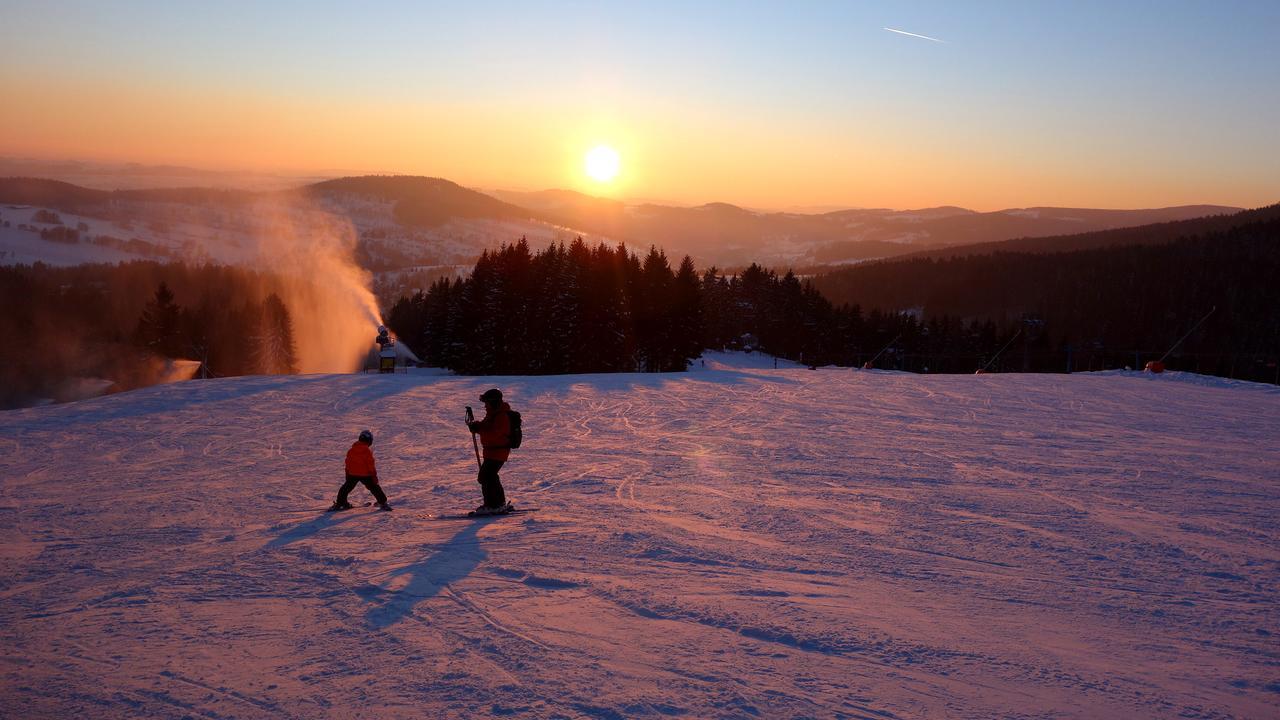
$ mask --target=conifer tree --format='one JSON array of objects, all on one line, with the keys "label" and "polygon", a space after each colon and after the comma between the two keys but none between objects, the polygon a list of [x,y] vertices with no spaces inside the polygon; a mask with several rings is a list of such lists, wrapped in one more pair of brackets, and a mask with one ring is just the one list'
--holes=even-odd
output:
[{"label": "conifer tree", "polygon": [[264,301],[259,312],[260,318],[257,327],[258,333],[254,339],[253,346],[254,351],[253,362],[258,372],[265,374],[295,374],[297,370],[296,352],[294,343],[292,321],[287,308],[277,294],[272,293]]},{"label": "conifer tree", "polygon": [[672,369],[681,369],[687,368],[688,362],[700,356],[706,347],[702,323],[702,298],[701,285],[692,258],[686,255],[683,259],[673,281],[671,324],[673,331],[674,354],[672,360]]},{"label": "conifer tree", "polygon": [[152,299],[146,303],[135,332],[135,340],[136,344],[164,357],[179,358],[183,356],[183,343],[181,334],[180,307],[175,303],[174,295],[166,283],[161,281]]}]

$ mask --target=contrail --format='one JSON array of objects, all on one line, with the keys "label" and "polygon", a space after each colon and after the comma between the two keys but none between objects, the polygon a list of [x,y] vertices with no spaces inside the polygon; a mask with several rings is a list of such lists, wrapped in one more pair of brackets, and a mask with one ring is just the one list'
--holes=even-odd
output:
[{"label": "contrail", "polygon": [[887,31],[899,34],[923,39],[939,43],[947,44],[947,41],[927,36],[887,27],[882,28]]}]

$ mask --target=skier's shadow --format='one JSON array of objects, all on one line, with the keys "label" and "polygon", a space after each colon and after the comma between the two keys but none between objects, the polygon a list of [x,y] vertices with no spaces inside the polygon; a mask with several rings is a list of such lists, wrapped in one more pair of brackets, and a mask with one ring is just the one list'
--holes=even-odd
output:
[{"label": "skier's shadow", "polygon": [[432,554],[423,560],[400,568],[392,572],[384,585],[403,575],[410,575],[408,583],[393,591],[381,586],[367,585],[357,589],[356,593],[374,605],[366,611],[366,621],[375,628],[384,629],[410,615],[417,604],[438,594],[449,585],[468,576],[487,558],[487,554],[481,547],[477,534],[484,521],[472,521],[450,539],[438,546]]},{"label": "skier's shadow", "polygon": [[353,519],[355,513],[348,513],[341,513],[346,517],[338,517],[339,513],[325,513],[315,518],[303,521],[291,527],[266,544],[265,549],[275,549],[312,536],[325,529]]}]

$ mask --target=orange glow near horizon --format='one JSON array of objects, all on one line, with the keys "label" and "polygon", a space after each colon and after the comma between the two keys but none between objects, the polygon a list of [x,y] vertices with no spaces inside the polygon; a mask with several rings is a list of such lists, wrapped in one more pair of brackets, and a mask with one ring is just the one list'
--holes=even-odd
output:
[{"label": "orange glow near horizon", "polygon": [[[1256,0],[1222,11],[1179,2],[1155,12],[1142,3],[988,6],[941,2],[777,3],[508,4],[499,12],[470,3],[446,7],[390,0],[374,8],[322,3],[301,14],[275,3],[69,2],[15,4],[5,10],[0,35],[0,156],[61,160],[95,160],[277,174],[292,179],[390,173],[440,177],[480,190],[570,189],[615,199],[689,205],[720,201],[755,209],[917,208],[954,204],[979,211],[1043,205],[1130,209],[1206,203],[1255,207],[1280,201],[1280,178],[1275,171],[1280,104],[1266,91],[1276,75],[1276,5]],[[605,182],[584,172],[584,152],[605,144],[621,158],[621,171]]]},{"label": "orange glow near horizon", "polygon": [[[1094,140],[1092,153],[1115,160],[1104,173],[1085,155],[1048,164],[1027,149],[1040,140],[1008,137],[958,126],[942,137],[921,122],[885,116],[866,118],[855,128],[834,120],[806,117],[785,133],[769,117],[744,117],[728,124],[714,113],[670,112],[638,105],[630,111],[590,117],[558,103],[529,104],[515,120],[503,105],[477,102],[420,103],[385,100],[339,103],[307,95],[64,80],[50,93],[46,79],[7,76],[1,85],[8,109],[0,115],[0,155],[178,165],[207,169],[314,175],[391,173],[436,176],[479,189],[535,190],[565,188],[618,199],[694,205],[717,200],[760,209],[835,207],[919,208],[946,204],[984,210],[1041,205],[1124,208],[1206,203],[1255,206],[1274,202],[1267,179],[1243,173],[1171,172],[1143,161],[1140,150],[1118,141]],[[606,183],[583,174],[583,149],[597,146],[601,137],[627,162],[626,170]]]}]

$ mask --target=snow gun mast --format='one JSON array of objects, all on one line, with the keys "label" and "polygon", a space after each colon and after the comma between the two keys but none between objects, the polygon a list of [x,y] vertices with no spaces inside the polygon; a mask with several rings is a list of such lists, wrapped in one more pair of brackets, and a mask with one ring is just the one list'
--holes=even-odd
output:
[{"label": "snow gun mast", "polygon": [[379,373],[394,373],[397,354],[395,348],[395,340],[390,337],[389,330],[384,326],[379,326],[378,331],[378,335],[375,341],[379,345],[378,366]]}]

